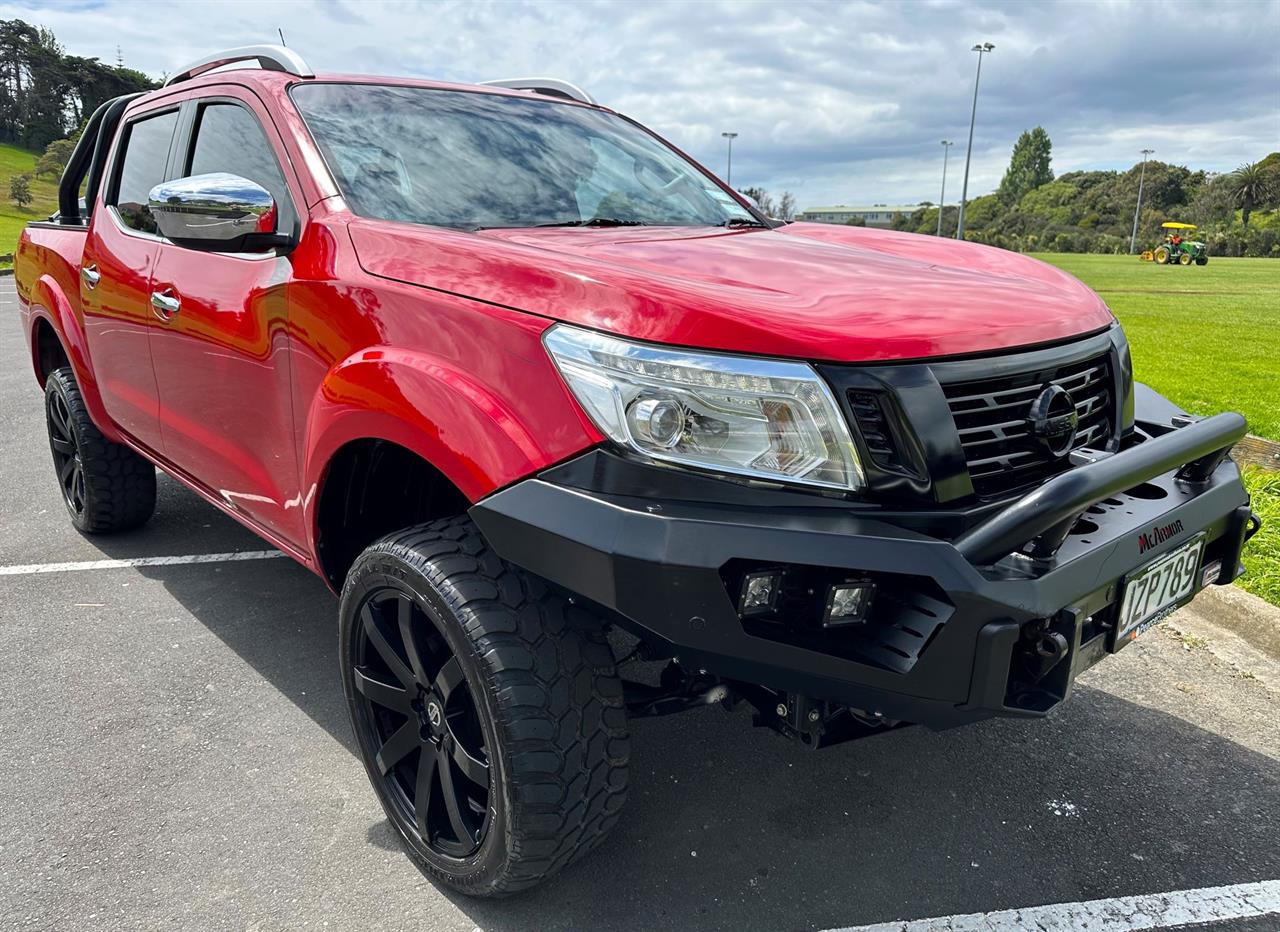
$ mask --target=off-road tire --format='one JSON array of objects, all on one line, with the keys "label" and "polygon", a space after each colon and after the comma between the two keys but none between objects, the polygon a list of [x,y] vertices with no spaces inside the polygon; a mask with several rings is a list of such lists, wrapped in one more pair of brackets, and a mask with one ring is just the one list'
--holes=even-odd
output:
[{"label": "off-road tire", "polygon": [[[154,513],[156,501],[156,471],[154,465],[127,447],[105,438],[91,420],[71,368],[63,366],[49,374],[46,380],[46,420],[54,463],[64,503],[75,527],[84,534],[99,534],[129,530],[143,525]],[[64,481],[63,466],[69,467],[72,482]],[[66,450],[69,442],[74,449]]]},{"label": "off-road tire", "polygon": [[[504,562],[488,546],[474,523],[464,515],[403,530],[374,543],[359,556],[345,580],[340,609],[340,650],[344,690],[366,768],[381,803],[414,862],[426,875],[466,895],[495,897],[511,895],[538,884],[596,847],[619,817],[627,791],[629,743],[622,689],[604,627],[596,617],[551,590],[540,580]],[[390,743],[366,710],[378,707],[357,687],[355,666],[370,643],[361,632],[372,622],[367,610],[390,590],[396,600],[412,599],[426,615],[414,625],[434,624],[425,639],[436,645],[442,636],[465,674],[468,706],[478,713],[489,777],[483,836],[474,852],[460,858],[437,851],[439,836],[417,822],[403,785],[377,765],[378,748]],[[416,708],[423,730],[422,754],[431,753],[423,707],[431,685]],[[383,642],[407,657],[404,641],[394,632]],[[417,651],[425,635],[411,634]],[[433,683],[430,675],[416,681]]]}]

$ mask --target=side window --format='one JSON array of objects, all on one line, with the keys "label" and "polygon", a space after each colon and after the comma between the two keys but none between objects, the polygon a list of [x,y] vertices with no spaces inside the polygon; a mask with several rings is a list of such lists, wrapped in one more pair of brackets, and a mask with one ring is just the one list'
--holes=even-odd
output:
[{"label": "side window", "polygon": [[244,107],[228,103],[209,103],[201,107],[186,176],[223,172],[241,176],[260,185],[272,194],[284,220],[291,217],[291,199],[277,160],[265,134],[256,117]]},{"label": "side window", "polygon": [[157,227],[148,207],[148,196],[152,187],[164,181],[170,147],[178,119],[178,111],[170,111],[159,115],[132,122],[128,127],[123,143],[123,159],[119,171],[114,202],[123,222],[130,228],[149,233],[158,233]]}]

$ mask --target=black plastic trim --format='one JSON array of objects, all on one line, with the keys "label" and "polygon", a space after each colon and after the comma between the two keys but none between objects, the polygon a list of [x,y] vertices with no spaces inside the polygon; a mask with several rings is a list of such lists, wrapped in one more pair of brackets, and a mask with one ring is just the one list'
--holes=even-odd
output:
[{"label": "black plastic trim", "polygon": [[[976,497],[960,437],[943,387],[947,385],[1059,368],[1105,354],[1110,358],[1112,385],[1112,410],[1107,413],[1113,428],[1106,449],[1115,450],[1132,428],[1134,416],[1133,372],[1126,339],[1118,324],[1107,329],[1066,342],[979,357],[951,358],[936,361],[849,365],[822,363],[815,367],[832,388],[850,428],[864,466],[870,495],[880,500],[927,505],[961,503]],[[850,397],[851,392],[872,393],[893,401],[884,406],[894,421],[892,428],[907,468],[886,468],[877,461],[863,437]],[[986,500],[1007,502],[1012,497],[1004,494]]]}]

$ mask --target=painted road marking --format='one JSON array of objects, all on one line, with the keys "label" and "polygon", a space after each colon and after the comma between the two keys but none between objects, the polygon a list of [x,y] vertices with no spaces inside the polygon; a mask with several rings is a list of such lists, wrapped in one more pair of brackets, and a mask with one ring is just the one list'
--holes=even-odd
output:
[{"label": "painted road marking", "polygon": [[898,921],[831,930],[826,932],[1023,932],[1028,929],[1058,932],[1133,932],[1155,929],[1172,929],[1192,925],[1280,915],[1280,879],[1261,882],[1071,903],[907,921]]},{"label": "painted road marking", "polygon": [[71,572],[139,567],[238,562],[286,557],[285,553],[275,550],[220,553],[87,561],[0,566],[0,576]]}]

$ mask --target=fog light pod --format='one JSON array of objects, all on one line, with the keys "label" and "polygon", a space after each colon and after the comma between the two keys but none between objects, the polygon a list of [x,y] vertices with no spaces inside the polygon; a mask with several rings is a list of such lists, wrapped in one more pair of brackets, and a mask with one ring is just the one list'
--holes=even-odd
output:
[{"label": "fog light pod", "polygon": [[868,617],[875,588],[874,583],[867,581],[851,581],[831,586],[828,592],[823,619],[823,627],[830,627],[864,622]]},{"label": "fog light pod", "polygon": [[775,610],[782,581],[782,572],[777,569],[747,573],[743,580],[739,602],[739,614],[743,617],[770,614]]}]

